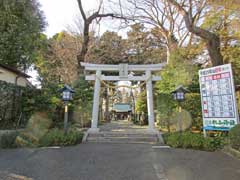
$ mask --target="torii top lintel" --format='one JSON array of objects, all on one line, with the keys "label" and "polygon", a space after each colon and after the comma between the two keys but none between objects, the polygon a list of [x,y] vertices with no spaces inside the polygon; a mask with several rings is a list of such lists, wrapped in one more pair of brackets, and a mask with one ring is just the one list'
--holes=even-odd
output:
[{"label": "torii top lintel", "polygon": [[[100,70],[103,71],[119,71],[121,69],[121,65],[124,65],[122,64],[115,65],[107,64],[93,64],[89,63],[81,62],[81,66],[85,67],[85,70],[94,71]],[[158,71],[162,70],[162,68],[167,64],[165,63],[161,63],[157,64],[153,64],[139,65],[123,64],[127,66],[127,70],[130,71],[147,71],[145,70],[154,71]]]}]

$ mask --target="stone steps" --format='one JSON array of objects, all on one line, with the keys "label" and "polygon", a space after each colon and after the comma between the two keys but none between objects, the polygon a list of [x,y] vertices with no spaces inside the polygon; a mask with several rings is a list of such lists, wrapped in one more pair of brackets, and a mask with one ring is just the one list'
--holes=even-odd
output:
[{"label": "stone steps", "polygon": [[120,133],[104,132],[100,132],[98,133],[89,133],[86,140],[88,142],[108,143],[146,143],[153,144],[158,143],[158,136],[157,134],[143,133]]},{"label": "stone steps", "polygon": [[90,132],[89,137],[140,137],[138,136],[143,137],[157,137],[157,135],[156,134],[144,133],[105,133],[99,132],[101,133],[91,133]]}]

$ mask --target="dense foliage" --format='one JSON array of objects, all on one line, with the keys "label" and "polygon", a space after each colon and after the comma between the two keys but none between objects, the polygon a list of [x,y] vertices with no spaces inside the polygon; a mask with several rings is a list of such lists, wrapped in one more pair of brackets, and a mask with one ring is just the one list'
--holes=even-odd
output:
[{"label": "dense foliage", "polygon": [[240,151],[240,124],[237,125],[231,129],[229,133],[230,145],[234,148]]},{"label": "dense foliage", "polygon": [[45,146],[43,147],[50,146],[64,146],[75,145],[82,142],[83,133],[76,131],[71,130],[65,135],[63,130],[56,129],[52,129],[44,136],[40,139],[39,146]]},{"label": "dense foliage", "polygon": [[159,93],[171,93],[177,86],[182,85],[186,86],[190,85],[193,81],[193,78],[197,68],[196,66],[192,64],[191,59],[193,58],[189,51],[185,48],[178,48],[180,49],[176,49],[174,53],[172,53],[170,57],[171,63],[167,64],[164,69],[160,74],[162,78],[162,80],[158,82],[157,81],[156,88],[158,92]]},{"label": "dense foliage", "polygon": [[0,63],[22,68],[25,70],[30,65],[34,62],[37,55],[40,43],[40,39],[41,33],[44,29],[45,23],[43,15],[39,8],[39,3],[35,0],[1,0],[0,3],[0,35],[1,33],[0,40]]},{"label": "dense foliage", "polygon": [[193,120],[193,126],[200,130],[202,127],[202,113],[201,102],[201,98],[200,94],[196,93],[188,93],[190,94],[186,94],[186,98],[184,102],[181,104],[184,109],[190,112],[191,115]]},{"label": "dense foliage", "polygon": [[147,111],[147,101],[146,94],[146,90],[144,90],[137,96],[136,103],[136,112],[141,113],[146,113]]},{"label": "dense foliage", "polygon": [[202,134],[196,134],[189,132],[184,132],[182,133],[178,133],[164,134],[164,140],[166,144],[172,147],[177,148],[193,149],[209,151],[214,151],[223,148],[223,147],[225,144],[226,143],[224,138],[218,137],[213,138],[209,137],[208,138],[204,138]]},{"label": "dense foliage", "polygon": [[161,127],[167,127],[168,131],[169,133],[170,131],[171,122],[170,122],[172,115],[176,110],[177,104],[175,100],[174,102],[172,95],[170,94],[162,93],[158,95],[157,100],[157,109],[159,121],[158,119],[158,125]]},{"label": "dense foliage", "polygon": [[15,128],[18,126],[22,126],[26,125],[27,121],[31,115],[34,110],[36,110],[39,104],[34,99],[39,97],[39,91],[35,89],[27,87],[17,86],[11,83],[3,82],[5,81],[0,81],[0,129],[2,129],[11,128],[9,129]]},{"label": "dense foliage", "polygon": [[17,143],[16,145],[15,141],[18,134],[18,132],[10,132],[6,133],[1,136],[0,137],[0,148],[15,148],[17,147]]}]

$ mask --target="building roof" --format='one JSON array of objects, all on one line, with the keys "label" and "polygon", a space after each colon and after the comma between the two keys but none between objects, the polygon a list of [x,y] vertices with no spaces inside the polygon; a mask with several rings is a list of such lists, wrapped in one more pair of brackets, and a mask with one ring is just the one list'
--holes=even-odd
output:
[{"label": "building roof", "polygon": [[17,69],[13,67],[11,67],[7,65],[0,64],[0,67],[12,72],[22,77],[26,78],[30,78],[32,76],[30,76],[25,73],[24,73]]},{"label": "building roof", "polygon": [[59,90],[59,92],[68,91],[72,93],[76,93],[75,92],[71,87],[66,84],[65,83],[64,87]]},{"label": "building roof", "polygon": [[175,93],[179,91],[186,93],[189,93],[190,91],[182,86],[183,85],[179,85],[175,90],[170,93]]},{"label": "building roof", "polygon": [[128,112],[132,111],[130,104],[126,103],[117,103],[113,105],[113,111],[118,112]]}]

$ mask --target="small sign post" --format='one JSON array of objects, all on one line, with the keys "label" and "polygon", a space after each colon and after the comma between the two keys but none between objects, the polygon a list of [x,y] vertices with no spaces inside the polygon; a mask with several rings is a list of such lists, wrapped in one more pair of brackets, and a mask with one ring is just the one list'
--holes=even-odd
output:
[{"label": "small sign post", "polygon": [[231,64],[227,64],[223,65],[210,68],[199,70],[199,77],[201,97],[202,108],[204,136],[206,136],[206,131],[210,130],[225,131],[229,131],[229,129],[235,126],[239,121],[237,106],[236,101],[235,90],[232,71]]}]

